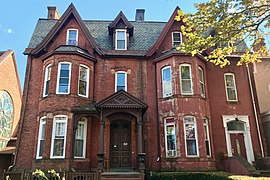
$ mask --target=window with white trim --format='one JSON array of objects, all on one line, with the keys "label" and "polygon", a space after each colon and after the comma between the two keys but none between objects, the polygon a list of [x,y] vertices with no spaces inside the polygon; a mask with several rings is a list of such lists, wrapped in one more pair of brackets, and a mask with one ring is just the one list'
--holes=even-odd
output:
[{"label": "window with white trim", "polygon": [[86,118],[82,118],[78,123],[75,136],[75,146],[74,157],[77,158],[85,158],[86,146],[86,142],[87,126],[87,120]]},{"label": "window with white trim", "polygon": [[180,67],[180,76],[181,90],[181,94],[186,95],[193,95],[192,82],[191,65],[189,64],[181,64]]},{"label": "window with white trim", "polygon": [[78,95],[85,97],[88,97],[89,85],[89,69],[88,67],[84,65],[80,65],[79,68],[79,73],[78,90]]},{"label": "window with white trim", "polygon": [[237,96],[237,92],[236,88],[235,77],[233,73],[225,73],[224,76],[225,83],[226,93],[227,101],[238,101]]},{"label": "window with white trim", "polygon": [[162,87],[163,97],[167,97],[172,95],[172,78],[171,67],[169,66],[165,66],[167,67],[162,68]]},{"label": "window with white trim", "polygon": [[68,117],[64,115],[59,115],[54,117],[53,128],[52,136],[51,153],[50,157],[53,158],[65,158],[66,137],[67,125],[67,121]]},{"label": "window with white trim", "polygon": [[67,37],[66,44],[69,45],[73,45],[77,46],[78,44],[78,30],[76,29],[68,29],[67,32]]},{"label": "window with white trim", "polygon": [[69,94],[70,89],[70,85],[71,69],[71,63],[67,62],[60,62],[58,65],[58,72],[57,83],[57,87],[56,94]]},{"label": "window with white trim", "polygon": [[45,69],[44,82],[43,97],[48,96],[48,93],[50,84],[50,80],[51,76],[50,78],[51,74],[51,65],[48,65],[48,67],[47,65]]},{"label": "window with white trim", "polygon": [[126,50],[127,48],[127,41],[126,30],[122,29],[120,30],[116,30],[115,46],[115,49],[118,50]]},{"label": "window with white trim", "polygon": [[209,128],[208,119],[206,118],[204,118],[204,124],[203,124],[204,126],[204,130],[205,144],[207,157],[211,157],[211,152],[210,137]]},{"label": "window with white trim", "polygon": [[127,73],[123,71],[118,71],[120,72],[116,72],[115,77],[115,92],[120,91],[118,90],[123,90],[127,91]]},{"label": "window with white trim", "polygon": [[167,118],[164,123],[165,139],[166,155],[166,157],[176,157],[177,153],[176,152],[176,136],[175,123],[174,118]]},{"label": "window with white trim", "polygon": [[202,97],[205,97],[205,90],[204,75],[203,70],[200,66],[198,69],[199,80],[200,86],[200,93]]},{"label": "window with white trim", "polygon": [[44,142],[45,132],[46,118],[45,116],[40,118],[39,128],[38,141],[37,146],[37,150],[36,159],[42,159],[43,153],[43,148]]},{"label": "window with white trim", "polygon": [[199,156],[198,155],[198,146],[197,133],[195,117],[191,116],[186,116],[183,118],[184,126],[185,141],[186,149],[186,156],[195,157]]},{"label": "window with white trim", "polygon": [[182,33],[180,32],[172,32],[172,46],[174,47],[178,47],[182,42]]}]

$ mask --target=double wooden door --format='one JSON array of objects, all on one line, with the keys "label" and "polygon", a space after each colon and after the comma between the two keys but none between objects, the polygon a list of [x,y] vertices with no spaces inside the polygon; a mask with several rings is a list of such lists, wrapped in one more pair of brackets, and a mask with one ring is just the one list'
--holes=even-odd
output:
[{"label": "double wooden door", "polygon": [[130,167],[131,165],[131,123],[128,121],[113,121],[110,126],[110,167],[113,168]]}]

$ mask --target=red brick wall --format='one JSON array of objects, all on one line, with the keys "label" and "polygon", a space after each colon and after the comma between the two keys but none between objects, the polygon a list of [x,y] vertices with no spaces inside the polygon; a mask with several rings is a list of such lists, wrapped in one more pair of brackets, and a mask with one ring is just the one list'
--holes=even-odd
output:
[{"label": "red brick wall", "polygon": [[[242,115],[248,115],[249,119],[250,127],[251,138],[255,156],[261,154],[259,144],[257,130],[252,104],[251,96],[249,86],[247,71],[245,66],[236,66],[234,62],[229,66],[222,69],[214,65],[209,63],[207,69],[207,75],[209,96],[210,102],[211,116],[212,122],[213,142],[215,153],[216,159],[220,161],[220,153],[227,152],[225,139],[225,135],[223,125],[222,115],[235,115],[233,114]],[[235,78],[238,97],[238,102],[227,102],[226,97],[226,93],[224,79],[224,73],[230,72],[235,74]]]}]

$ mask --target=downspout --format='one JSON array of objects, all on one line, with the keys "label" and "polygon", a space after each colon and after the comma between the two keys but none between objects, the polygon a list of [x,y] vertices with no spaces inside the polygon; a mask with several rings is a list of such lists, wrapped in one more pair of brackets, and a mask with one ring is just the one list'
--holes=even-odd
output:
[{"label": "downspout", "polygon": [[33,58],[30,51],[29,56],[30,54],[30,60],[28,68],[28,73],[26,78],[25,76],[24,90],[23,95],[24,95],[22,107],[21,111],[20,120],[19,132],[18,141],[16,145],[16,149],[15,152],[13,165],[11,165],[9,169],[14,167],[16,165],[17,161],[18,148],[21,140],[22,132],[24,121],[25,112],[27,101],[28,95],[29,83],[31,75],[32,66],[32,62]]},{"label": "downspout", "polygon": [[158,95],[157,90],[158,92],[157,80],[156,65],[156,63],[154,63],[154,75],[155,87],[156,85],[155,89],[156,103],[156,117],[157,133],[157,142],[158,146],[157,149],[157,156],[158,156],[156,160],[158,163],[159,161],[159,171],[161,168],[161,159],[160,155],[161,157],[160,142],[160,131],[159,122],[159,118],[158,107],[159,109],[158,102]]},{"label": "downspout", "polygon": [[259,137],[259,141],[261,152],[263,158],[264,156],[264,150],[263,148],[261,135],[258,117],[258,113],[257,112],[255,100],[254,96],[254,92],[251,80],[251,77],[249,67],[250,66],[246,65],[248,75],[248,79],[250,88],[251,95],[252,97],[252,103],[255,116],[256,125],[257,129],[258,137]]}]

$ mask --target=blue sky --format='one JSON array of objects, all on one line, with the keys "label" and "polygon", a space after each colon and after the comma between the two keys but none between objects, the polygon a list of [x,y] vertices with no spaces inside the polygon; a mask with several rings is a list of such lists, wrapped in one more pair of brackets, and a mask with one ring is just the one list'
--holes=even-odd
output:
[{"label": "blue sky", "polygon": [[37,21],[40,18],[47,18],[47,6],[56,6],[61,16],[68,7],[70,3],[74,4],[82,19],[87,20],[113,20],[121,10],[129,20],[133,21],[135,16],[136,9],[145,9],[145,21],[167,21],[170,17],[177,5],[186,13],[195,12],[194,3],[203,2],[203,0],[105,0],[95,0],[97,1],[89,0],[38,0],[11,0],[1,2],[0,15],[0,51],[4,51],[10,49],[14,50],[18,68],[22,88],[24,83],[25,72],[27,56],[23,55],[23,53],[29,42]]}]

